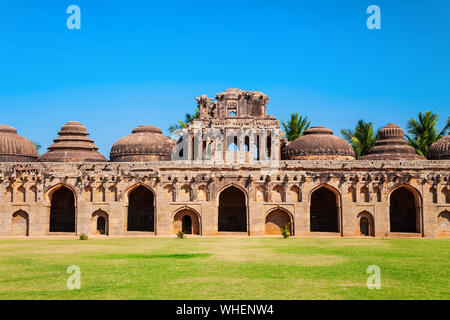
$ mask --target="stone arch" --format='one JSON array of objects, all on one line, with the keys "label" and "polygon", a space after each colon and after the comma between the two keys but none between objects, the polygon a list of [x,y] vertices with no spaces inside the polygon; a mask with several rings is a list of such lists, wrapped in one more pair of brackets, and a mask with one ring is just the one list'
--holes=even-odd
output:
[{"label": "stone arch", "polygon": [[109,235],[109,214],[104,211],[100,209],[99,209],[92,214],[91,221],[91,234],[94,235]]},{"label": "stone arch", "polygon": [[22,210],[19,210],[12,214],[11,225],[11,235],[14,236],[29,236],[29,217],[28,213]]},{"label": "stone arch", "polygon": [[14,191],[12,186],[8,186],[6,189],[6,199],[7,197],[12,204],[14,201]]},{"label": "stone arch", "polygon": [[390,227],[390,232],[409,233],[420,233],[422,223],[421,218],[422,202],[420,192],[411,186],[404,184],[393,188],[389,194],[389,205]]},{"label": "stone arch", "polygon": [[86,186],[83,191],[83,198],[85,202],[93,202],[94,199],[93,194],[93,190],[91,186]]},{"label": "stone arch", "polygon": [[154,196],[154,200],[153,204],[155,205],[156,198],[156,194],[152,187],[147,184],[143,183],[138,183],[127,188],[123,194],[123,199],[126,205],[129,205],[129,198],[131,193],[140,187],[143,187],[149,190]]},{"label": "stone arch", "polygon": [[180,187],[180,188],[177,199],[178,202],[191,202],[192,200],[192,188],[189,184],[185,184]]},{"label": "stone arch", "polygon": [[174,213],[173,218],[173,233],[176,234],[182,230],[185,234],[189,234],[200,235],[201,233],[201,219],[199,213],[195,210],[189,207],[184,207],[179,209]]},{"label": "stone arch", "polygon": [[105,202],[106,200],[106,190],[104,186],[102,184],[95,189],[95,201],[100,202]]},{"label": "stone arch", "polygon": [[267,200],[267,190],[265,186],[261,184],[256,186],[255,195],[255,201],[258,202],[266,202]]},{"label": "stone arch", "polygon": [[356,189],[354,186],[350,186],[348,189],[348,193],[349,201],[353,202],[357,202],[357,198]]},{"label": "stone arch", "polygon": [[222,189],[218,195],[219,199],[218,226],[218,232],[247,232],[247,194],[238,186],[232,185]]},{"label": "stone arch", "polygon": [[113,185],[108,188],[109,192],[109,201],[112,202],[117,202],[118,200],[118,192],[117,187]]},{"label": "stone arch", "polygon": [[341,223],[340,222],[341,213],[340,198],[340,194],[338,190],[333,187],[326,184],[324,184],[317,187],[311,191],[309,199],[310,199],[310,232],[325,232],[336,233],[340,232]]},{"label": "stone arch", "polygon": [[283,208],[278,207],[270,210],[266,215],[265,220],[265,235],[280,235],[281,233],[280,229],[284,227],[288,222],[290,225],[290,234],[293,235],[294,228],[293,221],[294,221],[291,213],[287,210]]},{"label": "stone arch", "polygon": [[284,188],[283,186],[278,184],[273,187],[272,190],[271,198],[272,202],[284,202],[285,197],[284,194]]},{"label": "stone arch", "polygon": [[375,228],[373,215],[370,212],[366,211],[361,211],[357,216],[357,227],[356,234],[360,236],[369,236],[374,237],[375,235]]},{"label": "stone arch", "polygon": [[169,184],[164,187],[164,197],[166,201],[172,202],[176,202],[176,188],[171,184]]},{"label": "stone arch", "polygon": [[433,203],[437,203],[438,202],[437,191],[435,187],[433,186],[431,187],[429,188],[431,189],[429,189],[432,200]]},{"label": "stone arch", "polygon": [[367,186],[363,186],[362,188],[361,186],[361,193],[363,196],[364,202],[368,203],[369,201],[370,203],[370,195],[369,188]]},{"label": "stone arch", "polygon": [[450,211],[447,210],[440,212],[437,218],[437,236],[440,237],[450,237]]},{"label": "stone arch", "polygon": [[197,201],[209,201],[209,191],[207,186],[206,185],[202,185],[198,187],[197,196]]},{"label": "stone arch", "polygon": [[38,201],[38,191],[37,187],[33,185],[33,186],[30,187],[30,190],[33,196],[33,201],[36,202]]},{"label": "stone arch", "polygon": [[24,204],[27,200],[27,195],[25,187],[22,184],[17,190],[18,199],[20,202],[24,202]]},{"label": "stone arch", "polygon": [[374,191],[376,195],[376,200],[377,202],[381,202],[382,200],[382,196],[381,191],[379,186],[375,186],[374,189]]},{"label": "stone arch", "polygon": [[74,198],[74,202],[75,207],[76,209],[78,200],[77,196],[77,193],[74,187],[68,184],[64,183],[59,183],[55,185],[48,188],[47,189],[44,193],[44,204],[50,207],[52,199],[54,193],[58,190],[63,187],[68,189],[73,192]]},{"label": "stone arch", "polygon": [[139,184],[129,189],[127,193],[128,206],[127,223],[126,231],[151,232],[155,232],[155,195],[153,191],[149,187],[145,185]]},{"label": "stone arch", "polygon": [[52,190],[50,197],[50,220],[49,232],[62,232],[71,233],[75,232],[76,226],[75,201],[76,197],[73,191],[65,186],[60,185],[57,189]]},{"label": "stone arch", "polygon": [[292,202],[302,202],[302,194],[301,190],[298,186],[294,185],[289,190],[289,201]]},{"label": "stone arch", "polygon": [[444,187],[441,192],[442,192],[443,196],[444,203],[449,204],[450,202],[450,189],[448,187]]}]

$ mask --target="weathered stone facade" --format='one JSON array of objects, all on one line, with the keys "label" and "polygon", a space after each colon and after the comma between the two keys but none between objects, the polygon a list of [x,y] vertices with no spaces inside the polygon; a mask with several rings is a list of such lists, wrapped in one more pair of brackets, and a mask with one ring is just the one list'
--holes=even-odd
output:
[{"label": "weathered stone facade", "polygon": [[[186,161],[168,161],[169,146],[175,144],[154,127],[140,127],[126,139],[115,145],[112,152],[117,162],[102,161],[92,140],[86,138],[87,132],[81,124],[72,121],[61,130],[78,138],[61,139],[51,148],[58,153],[46,154],[54,162],[39,161],[27,162],[0,162],[0,237],[19,236],[75,235],[81,234],[118,236],[133,235],[172,235],[182,230],[190,234],[209,236],[234,234],[256,236],[280,234],[279,229],[289,222],[293,235],[303,237],[315,236],[436,237],[450,236],[450,160],[412,160],[409,152],[407,160],[351,160],[352,154],[341,141],[337,147],[327,145],[331,141],[338,140],[326,128],[312,129],[322,135],[323,143],[292,143],[290,154],[303,160],[283,160],[284,138],[280,133],[279,122],[266,114],[267,98],[264,94],[233,89],[217,95],[217,104],[205,96],[198,98],[200,118],[188,126],[189,154]],[[197,141],[196,136],[205,134],[205,128],[219,129],[223,141],[229,141],[227,131],[254,128],[257,136],[231,137],[237,151],[224,148],[219,150],[225,162],[206,161],[204,156],[209,142]],[[24,161],[35,154],[27,148],[21,155]],[[384,152],[401,159],[401,151],[388,151]],[[79,160],[79,149],[88,160],[94,157],[95,161]],[[399,129],[395,129],[395,144],[398,145]],[[267,138],[267,131],[272,137],[280,135],[276,141]],[[304,148],[310,148],[314,154],[308,155]],[[15,130],[8,127],[8,134]]]}]

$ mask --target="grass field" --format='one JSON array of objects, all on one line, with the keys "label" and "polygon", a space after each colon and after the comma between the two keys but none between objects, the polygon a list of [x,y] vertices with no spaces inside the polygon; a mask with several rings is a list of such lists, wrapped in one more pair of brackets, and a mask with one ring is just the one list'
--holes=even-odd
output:
[{"label": "grass field", "polygon": [[[331,239],[225,238],[213,237],[180,239],[164,238],[136,238],[102,239],[84,241],[74,240],[0,240],[0,299],[290,299],[450,299],[450,239]],[[81,289],[71,291],[66,288],[66,281],[69,276],[66,272],[68,265],[78,265],[81,270]],[[369,275],[365,271],[370,264],[381,267],[381,290],[370,290],[365,286]]]}]

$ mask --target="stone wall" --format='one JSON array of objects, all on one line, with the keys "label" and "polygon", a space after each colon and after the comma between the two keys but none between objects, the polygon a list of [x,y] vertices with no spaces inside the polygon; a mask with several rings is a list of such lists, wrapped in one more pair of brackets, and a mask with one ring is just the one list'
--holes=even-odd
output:
[{"label": "stone wall", "polygon": [[[95,234],[98,216],[106,217],[107,234],[116,236],[127,235],[128,195],[139,186],[143,186],[154,192],[155,235],[170,235],[181,228],[180,212],[189,212],[196,233],[203,235],[218,235],[219,193],[230,186],[234,186],[243,192],[246,200],[247,220],[247,233],[251,236],[265,235],[267,215],[275,210],[289,214],[292,219],[293,232],[295,236],[340,236],[349,237],[361,235],[360,220],[365,216],[371,224],[370,229],[376,237],[413,236],[433,237],[450,235],[449,217],[450,207],[450,161],[345,161],[307,160],[301,161],[282,161],[274,164],[256,163],[223,165],[199,163],[148,162],[144,163],[0,163],[0,237],[25,235],[34,236],[49,235],[51,200],[54,192],[63,186],[73,191],[75,199],[76,234],[86,233]],[[310,216],[311,194],[321,186],[330,189],[336,196],[337,214],[339,233],[310,233]],[[413,193],[417,214],[417,233],[390,233],[390,197],[393,191],[403,187]]]}]

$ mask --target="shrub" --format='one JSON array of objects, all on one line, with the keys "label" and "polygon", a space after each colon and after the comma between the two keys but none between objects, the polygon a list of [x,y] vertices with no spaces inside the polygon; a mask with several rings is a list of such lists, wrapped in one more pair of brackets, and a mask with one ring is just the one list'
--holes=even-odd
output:
[{"label": "shrub", "polygon": [[284,227],[280,229],[281,231],[281,233],[284,239],[286,239],[290,237],[290,223],[286,223]]},{"label": "shrub", "polygon": [[185,236],[184,232],[181,231],[180,230],[177,234],[178,239],[182,239],[186,237]]},{"label": "shrub", "polygon": [[82,233],[81,235],[80,233],[79,239],[82,240],[88,240],[89,237],[88,234]]}]

